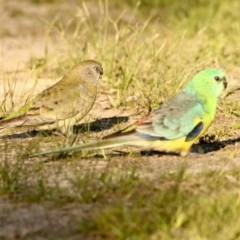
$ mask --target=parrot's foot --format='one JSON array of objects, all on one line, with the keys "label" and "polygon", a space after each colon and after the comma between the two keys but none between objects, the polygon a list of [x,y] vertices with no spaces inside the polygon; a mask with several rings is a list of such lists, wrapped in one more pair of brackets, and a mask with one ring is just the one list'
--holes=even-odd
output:
[{"label": "parrot's foot", "polygon": [[181,157],[185,157],[190,153],[187,151],[182,151],[179,153]]},{"label": "parrot's foot", "polygon": [[200,154],[204,154],[205,153],[204,148],[200,145],[198,145],[197,148],[197,152]]},{"label": "parrot's foot", "polygon": [[203,145],[199,144],[196,144],[192,147],[191,152],[192,153],[201,154],[205,154],[205,151]]},{"label": "parrot's foot", "polygon": [[195,155],[204,154],[205,152],[203,147],[199,145],[197,145],[195,149],[194,147],[194,152],[189,153],[189,151],[182,151],[180,152],[180,156],[185,157],[190,154],[193,155],[194,154]]}]

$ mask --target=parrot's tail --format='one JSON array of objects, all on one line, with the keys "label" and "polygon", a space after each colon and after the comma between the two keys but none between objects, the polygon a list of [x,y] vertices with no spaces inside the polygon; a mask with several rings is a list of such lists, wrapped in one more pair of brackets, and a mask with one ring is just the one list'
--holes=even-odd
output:
[{"label": "parrot's tail", "polygon": [[[106,139],[102,139],[97,141],[91,142],[81,145],[77,146],[73,146],[71,150],[87,150],[102,149],[114,147],[127,144],[132,141],[130,141],[126,140],[126,138],[118,137],[114,138]],[[67,150],[69,148],[65,148],[62,150],[66,149]]]},{"label": "parrot's tail", "polygon": [[98,149],[102,149],[114,147],[122,145],[126,145],[131,143],[133,139],[130,136],[127,140],[125,136],[119,136],[112,138],[104,139],[92,142],[80,145],[72,146],[55,150],[48,151],[35,154],[28,156],[30,157],[34,157],[46,155],[50,154],[63,153],[72,151],[91,150]]}]

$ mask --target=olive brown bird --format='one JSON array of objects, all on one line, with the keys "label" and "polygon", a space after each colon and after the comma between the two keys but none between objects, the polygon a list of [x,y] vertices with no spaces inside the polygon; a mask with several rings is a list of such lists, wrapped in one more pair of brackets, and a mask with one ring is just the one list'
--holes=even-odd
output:
[{"label": "olive brown bird", "polygon": [[0,122],[0,130],[7,128],[26,127],[31,127],[38,130],[58,130],[64,134],[68,134],[72,132],[73,125],[80,121],[91,109],[95,101],[97,93],[98,83],[103,73],[103,68],[99,62],[92,60],[87,60],[81,62],[72,68],[67,75],[62,78],[62,79],[52,86],[38,94],[34,99],[15,112],[3,118]]}]

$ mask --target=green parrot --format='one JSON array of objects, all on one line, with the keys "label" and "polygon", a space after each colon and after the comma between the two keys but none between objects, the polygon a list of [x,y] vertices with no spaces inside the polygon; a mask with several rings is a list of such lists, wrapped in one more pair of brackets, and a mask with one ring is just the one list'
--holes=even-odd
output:
[{"label": "green parrot", "polygon": [[164,103],[149,115],[132,125],[118,132],[109,135],[100,140],[80,145],[67,147],[65,148],[38,153],[30,156],[33,157],[56,153],[59,153],[72,151],[90,149],[100,149],[113,147],[121,145],[137,146],[146,149],[150,149],[158,151],[171,152],[179,153],[182,157],[188,154],[193,143],[205,133],[213,121],[216,113],[218,97],[227,85],[225,75],[221,70],[215,69],[205,69],[196,74],[183,90]]},{"label": "green parrot", "polygon": [[23,126],[35,128],[39,130],[51,130],[55,129],[59,130],[64,134],[71,132],[72,126],[84,117],[91,109],[95,101],[97,92],[98,82],[103,72],[101,64],[93,60],[88,60],[81,62],[71,69],[69,73],[58,82],[42,92],[16,112],[4,118],[0,122],[0,130],[7,128],[18,127],[23,127]]}]

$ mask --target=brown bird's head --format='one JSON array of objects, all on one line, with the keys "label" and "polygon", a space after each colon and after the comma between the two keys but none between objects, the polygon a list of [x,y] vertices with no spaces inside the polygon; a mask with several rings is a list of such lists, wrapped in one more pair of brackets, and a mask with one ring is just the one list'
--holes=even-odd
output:
[{"label": "brown bird's head", "polygon": [[99,80],[101,77],[103,73],[103,69],[100,63],[96,61],[92,60],[87,60],[79,63],[71,70],[67,76],[68,80],[69,78],[69,82],[72,81],[73,81],[77,83],[81,83],[85,82],[92,83],[92,84],[97,85]]}]

